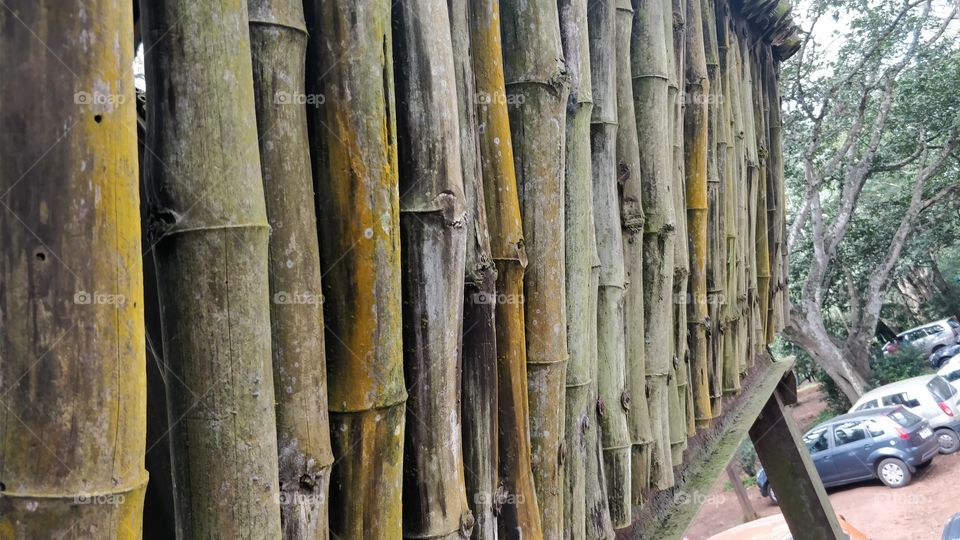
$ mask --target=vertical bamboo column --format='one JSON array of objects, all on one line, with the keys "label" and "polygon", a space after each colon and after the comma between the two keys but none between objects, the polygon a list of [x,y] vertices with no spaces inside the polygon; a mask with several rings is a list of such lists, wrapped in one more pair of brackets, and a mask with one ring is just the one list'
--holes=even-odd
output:
[{"label": "vertical bamboo column", "polygon": [[280,536],[280,527],[277,437],[272,376],[268,266],[268,225],[258,149],[247,7],[244,3],[176,1],[142,3],[148,108],[148,127],[144,168],[154,234],[156,263],[168,381],[183,381],[167,385],[178,537]]},{"label": "vertical bamboo column", "polygon": [[498,0],[470,0],[474,74],[476,83],[477,111],[481,166],[492,256],[497,267],[496,340],[497,361],[499,477],[504,490],[495,495],[495,508],[499,508],[498,529],[500,537],[540,538],[542,534],[540,516],[531,467],[531,450],[528,403],[523,278],[527,262],[521,219],[503,68],[499,8]]},{"label": "vertical bamboo column", "polygon": [[721,331],[725,286],[726,242],[724,227],[724,195],[721,170],[725,163],[720,150],[720,124],[723,104],[714,0],[700,0],[702,18],[706,65],[710,86],[708,97],[708,208],[707,239],[707,294],[708,322],[707,326],[708,348],[708,382],[712,414],[716,417],[722,413],[722,403],[723,335]]},{"label": "vertical bamboo column", "polygon": [[739,363],[738,374],[746,371],[749,356],[747,352],[748,340],[748,310],[749,292],[748,288],[750,267],[748,263],[749,242],[751,238],[748,233],[749,224],[748,209],[748,161],[747,122],[744,105],[744,90],[743,61],[741,53],[741,38],[735,25],[731,22],[731,47],[734,51],[731,78],[733,83],[734,131],[736,139],[736,152],[735,192],[737,235],[737,269],[736,355]]},{"label": "vertical bamboo column", "polygon": [[746,154],[746,176],[744,208],[745,216],[745,254],[747,278],[746,289],[747,294],[746,311],[746,341],[743,353],[748,366],[752,365],[756,349],[757,338],[758,310],[757,286],[758,282],[757,253],[757,213],[758,187],[760,175],[756,111],[755,111],[750,38],[744,29],[739,41],[742,79],[741,95]]},{"label": "vertical bamboo column", "polygon": [[686,52],[684,133],[685,185],[689,238],[690,286],[690,301],[687,306],[690,341],[691,379],[693,389],[696,423],[698,427],[707,427],[713,417],[709,389],[709,355],[706,332],[708,314],[707,305],[707,284],[708,180],[709,114],[708,99],[710,94],[709,77],[707,71],[700,0],[687,0]]},{"label": "vertical bamboo column", "polygon": [[133,19],[130,2],[96,1],[77,6],[48,1],[10,2],[0,14],[0,126],[0,277],[0,391],[3,414],[0,423],[0,467],[4,491],[0,496],[0,535],[6,538],[108,537],[122,539],[139,539],[147,474],[144,468],[146,388],[143,297],[137,170],[137,146],[133,73]]},{"label": "vertical bamboo column", "polygon": [[668,56],[672,57],[670,87],[673,92],[670,130],[672,134],[672,168],[674,172],[674,186],[673,193],[677,230],[675,241],[674,290],[673,304],[674,308],[673,352],[668,385],[669,426],[671,457],[673,464],[679,464],[686,445],[686,431],[694,421],[694,414],[692,409],[693,387],[690,383],[690,360],[688,342],[687,310],[690,300],[688,279],[690,273],[688,228],[687,223],[684,142],[684,113],[688,97],[684,83],[686,75],[686,29],[687,25],[686,0],[669,0],[672,11],[672,24],[665,30],[673,39],[667,42]]},{"label": "vertical bamboo column", "polygon": [[673,111],[668,100],[668,81],[672,75],[668,63],[667,37],[665,19],[669,14],[664,1],[656,1],[636,10],[631,45],[631,72],[639,147],[645,150],[640,153],[640,173],[642,184],[642,205],[645,218],[643,233],[643,292],[646,388],[653,442],[651,454],[651,485],[659,490],[673,485],[670,448],[669,411],[667,401],[667,378],[671,370],[673,342],[673,287],[675,220],[671,147],[664,141],[672,141],[672,134],[669,130],[669,118]]},{"label": "vertical bamboo column", "polygon": [[566,318],[566,335],[569,358],[566,372],[563,477],[564,536],[568,538],[583,538],[586,533],[586,465],[589,453],[588,436],[591,430],[596,431],[595,402],[591,400],[594,383],[597,379],[597,318],[589,316],[597,311],[598,258],[594,227],[594,205],[591,181],[590,121],[592,108],[591,61],[588,48],[587,2],[583,0],[559,0],[558,7],[561,40],[569,91],[566,109],[564,183],[564,240],[566,312],[586,315]]},{"label": "vertical bamboo column", "polygon": [[548,539],[561,537],[563,527],[562,480],[560,463],[564,426],[564,386],[567,356],[565,289],[564,218],[565,109],[568,91],[563,65],[557,6],[548,2],[526,3],[505,2],[503,16],[504,67],[510,108],[510,119],[529,265],[524,276],[527,361],[533,470],[544,535]]},{"label": "vertical bamboo column", "polygon": [[495,321],[497,273],[492,259],[481,167],[477,113],[478,104],[470,39],[471,6],[467,0],[448,0],[452,46],[458,96],[459,129],[464,190],[466,205],[466,254],[463,325],[462,334],[461,415],[465,484],[468,504],[476,520],[472,536],[474,540],[497,539],[497,520],[493,505],[498,483],[497,460],[497,358]]},{"label": "vertical bamboo column", "polygon": [[285,0],[249,0],[248,5],[260,155],[267,215],[271,228],[269,247],[270,305],[273,342],[272,349],[279,453],[280,507],[284,538],[326,538],[328,534],[328,491],[333,458],[329,433],[321,275],[306,115],[305,100],[296,99],[302,94],[307,36],[301,2]]},{"label": "vertical bamboo column", "polygon": [[309,34],[306,88],[309,96],[323,96],[323,106],[308,108],[322,265],[325,269],[324,285],[329,400],[332,444],[336,458],[330,492],[330,530],[338,538],[400,538],[405,392],[401,340],[401,292],[398,181],[390,4],[382,0],[348,5],[330,0],[311,0],[304,5]]},{"label": "vertical bamboo column", "polygon": [[646,392],[646,373],[643,266],[644,214],[641,175],[641,154],[638,141],[637,121],[631,72],[631,42],[635,13],[630,0],[616,0],[615,67],[615,80],[616,109],[614,118],[617,123],[616,138],[616,172],[620,198],[620,209],[625,277],[627,282],[624,301],[625,335],[626,391],[628,399],[627,418],[631,441],[631,485],[632,505],[641,506],[645,491],[649,488],[652,436]]},{"label": "vertical bamboo column", "polygon": [[776,333],[782,330],[784,322],[783,317],[783,307],[786,288],[786,275],[784,271],[785,227],[784,167],[780,95],[779,94],[777,69],[773,55],[768,45],[764,58],[762,79],[768,106],[767,122],[769,138],[769,148],[767,165],[768,171],[768,233],[771,249],[770,258],[772,295],[774,299],[771,304],[768,325],[767,342],[772,343]]},{"label": "vertical bamboo column", "polygon": [[[604,468],[612,526],[620,529],[631,523],[633,498],[631,465],[632,443],[627,416],[631,403],[627,386],[625,306],[626,276],[617,173],[618,113],[616,63],[617,28],[615,0],[610,0],[593,6],[594,15],[589,26],[590,38],[591,69],[594,82],[594,108],[590,129],[592,161],[593,200],[595,212],[594,224],[600,261],[598,305],[597,313],[600,399],[603,405],[601,409],[601,430],[604,460]],[[635,129],[632,141],[636,141]]]},{"label": "vertical bamboo column", "polygon": [[465,224],[466,214],[461,163],[457,87],[447,6],[445,0],[401,0],[393,8],[394,46],[400,185],[400,215],[404,372],[410,395],[408,399],[403,479],[403,537],[408,538],[454,538],[470,535],[475,521],[466,503],[459,409],[459,353],[462,324],[466,236]]}]

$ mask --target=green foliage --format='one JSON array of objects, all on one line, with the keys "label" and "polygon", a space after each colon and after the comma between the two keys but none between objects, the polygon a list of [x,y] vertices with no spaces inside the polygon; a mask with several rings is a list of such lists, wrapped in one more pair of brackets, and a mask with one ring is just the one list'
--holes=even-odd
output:
[{"label": "green foliage", "polygon": [[822,411],[819,415],[812,420],[805,426],[803,426],[803,431],[804,433],[808,431],[812,428],[821,423],[831,419],[840,414],[846,413],[847,409],[840,411],[834,410],[829,407]]},{"label": "green foliage", "polygon": [[830,376],[821,369],[816,372],[816,378],[821,384],[827,406],[825,410],[832,413],[831,417],[847,412],[852,405],[851,403]]},{"label": "green foliage", "polygon": [[744,473],[751,477],[755,475],[757,471],[758,458],[752,442],[749,438],[745,438],[741,443],[734,455],[734,461]]},{"label": "green foliage", "polygon": [[927,359],[918,349],[911,347],[903,347],[892,353],[877,357],[872,364],[872,375],[871,384],[876,387],[933,371],[927,363]]}]

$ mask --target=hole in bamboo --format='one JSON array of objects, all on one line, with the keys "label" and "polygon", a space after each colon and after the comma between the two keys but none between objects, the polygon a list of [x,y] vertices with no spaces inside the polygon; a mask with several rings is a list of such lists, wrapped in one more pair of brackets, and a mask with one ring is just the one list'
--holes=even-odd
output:
[{"label": "hole in bamboo", "polygon": [[103,119],[102,115],[98,114],[94,116],[94,121],[97,123],[101,123],[102,119]]},{"label": "hole in bamboo", "polygon": [[42,261],[41,262],[46,260],[46,254],[42,251],[38,251],[35,253],[35,257],[38,261]]},{"label": "hole in bamboo", "polygon": [[6,489],[6,487],[4,483],[2,482],[0,482],[0,492],[4,492]]}]

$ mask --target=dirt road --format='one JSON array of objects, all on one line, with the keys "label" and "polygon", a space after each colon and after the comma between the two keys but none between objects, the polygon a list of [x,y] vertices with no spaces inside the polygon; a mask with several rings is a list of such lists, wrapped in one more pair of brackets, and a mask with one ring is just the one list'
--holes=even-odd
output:
[{"label": "dirt road", "polygon": [[[896,490],[887,488],[878,480],[827,490],[835,511],[874,540],[939,540],[943,527],[949,516],[960,511],[960,499],[957,494],[960,483],[960,453],[950,455],[938,456],[928,469],[918,474],[910,485]],[[726,477],[725,473],[718,480],[686,534],[689,540],[703,540],[712,535],[743,522],[742,512],[733,491],[725,491]],[[798,426],[805,426],[818,415],[819,392],[815,390],[801,396],[801,403],[793,410]],[[760,517],[778,513],[779,509],[761,495],[755,486],[747,489],[752,505]]]}]

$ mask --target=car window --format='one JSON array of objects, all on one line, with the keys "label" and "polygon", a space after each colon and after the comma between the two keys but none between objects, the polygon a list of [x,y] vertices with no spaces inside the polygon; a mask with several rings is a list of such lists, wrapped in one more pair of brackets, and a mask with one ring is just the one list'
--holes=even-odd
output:
[{"label": "car window", "polygon": [[834,426],[834,439],[836,447],[847,445],[858,441],[863,440],[867,437],[866,433],[860,421],[854,420],[840,423]]},{"label": "car window", "polygon": [[954,395],[957,390],[941,377],[938,376],[933,378],[927,383],[927,387],[938,401],[946,401]]},{"label": "car window", "polygon": [[909,396],[906,392],[899,393],[886,396],[884,396],[881,400],[884,406],[902,405],[909,408],[921,406],[918,400]]},{"label": "car window", "polygon": [[829,448],[829,443],[827,437],[827,428],[821,428],[815,429],[807,433],[803,438],[808,450],[811,455],[820,452]]},{"label": "car window", "polygon": [[945,327],[939,325],[933,326],[926,328],[926,334],[932,336],[937,335],[946,331]]},{"label": "car window", "polygon": [[948,323],[952,328],[959,329],[960,329],[960,324],[957,320],[951,319],[949,321],[948,319]]},{"label": "car window", "polygon": [[877,400],[871,400],[863,403],[854,409],[855,411],[859,411],[877,408],[878,404]]},{"label": "car window", "polygon": [[910,427],[921,420],[921,418],[915,414],[905,409],[898,409],[890,412],[887,416],[902,427]]},{"label": "car window", "polygon": [[920,330],[916,330],[906,333],[905,340],[909,342],[916,341],[922,339],[926,337],[926,332],[921,329]]},{"label": "car window", "polygon": [[862,422],[863,427],[871,437],[877,437],[882,436],[886,433],[881,423],[876,420],[872,419],[867,419]]},{"label": "car window", "polygon": [[942,375],[944,379],[950,382],[954,382],[955,381],[960,380],[960,368],[959,368]]}]

